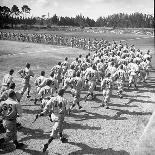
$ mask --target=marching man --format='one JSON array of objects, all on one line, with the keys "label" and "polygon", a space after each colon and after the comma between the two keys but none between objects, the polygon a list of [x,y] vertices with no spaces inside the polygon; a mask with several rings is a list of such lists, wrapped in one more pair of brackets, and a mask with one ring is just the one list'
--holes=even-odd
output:
[{"label": "marching man", "polygon": [[112,74],[108,73],[105,78],[101,81],[101,89],[103,89],[103,99],[102,106],[104,107],[105,105],[106,109],[109,109],[109,106],[108,105],[112,91],[112,80],[111,75]]},{"label": "marching man", "polygon": [[114,75],[114,79],[116,79],[117,80],[118,94],[121,99],[123,97],[122,93],[123,93],[125,78],[126,78],[126,74],[124,70],[123,69],[123,65],[120,65],[120,66],[117,71],[116,71]]},{"label": "marching man", "polygon": [[51,116],[51,118],[54,123],[51,134],[50,133],[50,137],[48,141],[44,146],[43,151],[44,152],[46,151],[49,145],[53,140],[54,139],[55,139],[59,132],[60,139],[62,142],[63,143],[67,142],[68,140],[64,137],[62,133],[63,131],[63,124],[66,110],[67,100],[63,97],[64,93],[64,91],[65,90],[61,89],[58,91],[58,95],[56,97],[52,97],[48,102],[41,113],[38,115],[36,116],[40,117],[38,116],[43,116],[47,113],[52,113]]},{"label": "marching man", "polygon": [[23,69],[19,71],[18,72],[21,77],[23,80],[23,88],[21,90],[21,94],[23,95],[27,89],[27,98],[30,98],[31,97],[30,94],[31,87],[30,82],[30,78],[35,76],[34,75],[34,74],[30,68],[30,64],[28,63],[27,62],[25,69]]},{"label": "marching man", "polygon": [[81,89],[82,89],[84,85],[84,81],[83,80],[80,76],[80,72],[77,72],[76,77],[71,78],[70,83],[72,90],[71,91],[74,98],[73,101],[73,103],[69,109],[69,115],[70,113],[70,112],[75,106],[77,104],[80,110],[82,107],[81,105],[80,107],[79,101],[80,103],[80,99]]},{"label": "marching man", "polygon": [[[42,87],[44,87],[46,85],[47,79],[45,76],[45,71],[41,71],[41,76],[37,77],[37,78],[34,83],[35,83],[35,85],[37,88],[37,93],[39,93]],[[41,100],[36,98],[35,97],[34,104],[36,104],[38,100]]]},{"label": "marching man", "polygon": [[17,131],[16,120],[18,115],[21,116],[22,116],[22,109],[20,104],[16,100],[16,92],[15,94],[14,90],[10,90],[10,92],[8,94],[8,98],[7,100],[2,102],[0,105],[0,114],[2,114],[3,120],[3,125],[6,130],[6,134],[5,137],[0,139],[0,145],[4,144],[4,147],[6,143],[12,140],[15,145],[16,149],[19,149],[23,147],[24,145],[23,143],[19,143],[17,140]]},{"label": "marching man", "polygon": [[96,81],[98,78],[98,73],[96,69],[96,66],[94,65],[91,67],[86,69],[85,78],[88,82],[88,86],[89,86],[87,95],[85,97],[85,103],[87,100],[88,96],[91,96],[92,100],[96,97],[94,96],[93,92],[94,90],[96,85]]},{"label": "marching man", "polygon": [[11,84],[13,81],[13,76],[12,76],[14,72],[14,71],[12,68],[9,72],[9,74],[7,74],[3,77],[1,90],[1,94],[8,89],[9,89],[10,82]]}]

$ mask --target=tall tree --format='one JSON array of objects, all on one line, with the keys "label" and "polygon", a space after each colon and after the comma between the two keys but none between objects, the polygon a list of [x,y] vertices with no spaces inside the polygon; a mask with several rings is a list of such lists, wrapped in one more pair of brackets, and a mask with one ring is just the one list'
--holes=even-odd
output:
[{"label": "tall tree", "polygon": [[59,23],[59,19],[57,15],[55,13],[52,18],[52,23],[57,25]]},{"label": "tall tree", "polygon": [[15,5],[13,5],[11,9],[11,13],[14,18],[15,18],[20,15],[21,12],[20,12],[19,8]]},{"label": "tall tree", "polygon": [[9,21],[10,13],[11,13],[10,8],[9,8],[5,6],[1,7],[0,5],[0,27],[2,28],[7,24],[9,24],[10,20]]},{"label": "tall tree", "polygon": [[11,9],[12,19],[12,29],[14,24],[16,25],[16,20],[15,20],[20,14],[21,13],[19,9],[16,5],[13,5]]},{"label": "tall tree", "polygon": [[26,18],[26,14],[30,14],[31,9],[30,9],[28,5],[24,5],[22,6],[22,10],[24,17],[25,18]]}]

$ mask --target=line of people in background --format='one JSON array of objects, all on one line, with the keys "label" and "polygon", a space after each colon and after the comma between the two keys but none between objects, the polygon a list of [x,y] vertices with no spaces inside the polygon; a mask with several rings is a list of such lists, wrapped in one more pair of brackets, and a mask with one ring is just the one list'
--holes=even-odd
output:
[{"label": "line of people in background", "polygon": [[[73,62],[69,63],[67,57],[61,62],[52,67],[51,71],[46,76],[46,71],[41,71],[40,76],[36,78],[34,82],[37,90],[37,95],[34,100],[34,104],[40,102],[42,112],[36,116],[36,118],[49,114],[50,120],[54,123],[50,137],[48,141],[43,148],[43,152],[45,152],[52,141],[56,136],[59,132],[61,142],[65,142],[68,140],[62,135],[63,127],[62,127],[66,111],[66,107],[68,104],[70,105],[66,112],[71,115],[73,108],[77,105],[80,110],[82,107],[80,104],[82,91],[88,91],[84,98],[84,101],[90,100],[94,100],[98,94],[93,92],[102,91],[103,96],[102,99],[101,107],[109,108],[110,99],[112,95],[114,89],[117,89],[118,96],[122,99],[125,89],[138,89],[138,84],[142,85],[146,83],[151,69],[151,54],[149,50],[145,53],[134,47],[134,45],[129,46],[127,43],[122,43],[121,41],[117,43],[115,41],[111,42],[101,39],[103,40],[94,40],[94,45],[95,47],[92,53],[90,53],[85,56],[79,55]],[[23,86],[21,90],[15,93],[16,103],[17,105],[22,98],[27,89],[27,98],[30,98],[31,87],[30,82],[30,78],[34,76],[34,72],[30,69],[30,65],[31,64],[27,63],[25,68],[17,72],[23,80]],[[12,68],[9,73],[10,74],[5,75],[3,79],[1,93],[1,100],[10,100],[10,91],[8,93],[8,99],[3,99],[2,97],[9,89],[13,90],[10,86],[11,83],[13,83],[13,75],[14,71]],[[5,111],[4,105],[2,103],[0,107],[4,120],[9,122],[11,119],[7,117],[10,113],[9,107],[10,101]],[[73,101],[71,103],[66,100],[63,96],[66,90],[70,90],[73,97]],[[11,133],[8,137],[12,136],[16,133],[6,127],[8,134]],[[16,143],[16,138],[12,138]],[[5,138],[0,141],[4,142]],[[18,110],[16,113],[20,113]],[[13,124],[15,129],[15,122],[14,124]],[[15,118],[18,116],[16,114]]]},{"label": "line of people in background", "polygon": [[[89,37],[89,39],[82,37],[83,38],[75,36],[69,37],[71,36],[65,36],[53,34],[35,33],[25,33],[5,32],[0,32],[0,40],[6,40],[19,41],[26,42],[41,43],[54,45],[61,46],[69,46],[73,48],[73,47],[80,48],[82,49],[91,51],[96,49],[97,47],[97,45],[100,41],[96,39],[92,39],[92,41]],[[103,39],[102,40],[103,42]]]}]

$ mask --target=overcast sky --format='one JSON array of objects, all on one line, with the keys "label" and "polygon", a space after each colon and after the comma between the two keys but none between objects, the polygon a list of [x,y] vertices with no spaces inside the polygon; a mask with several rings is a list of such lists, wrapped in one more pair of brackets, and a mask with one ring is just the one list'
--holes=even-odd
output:
[{"label": "overcast sky", "polygon": [[28,5],[31,9],[31,15],[36,16],[48,15],[48,11],[50,15],[50,17],[54,15],[52,14],[57,14],[57,16],[61,16],[66,17],[64,16],[74,17],[79,14],[82,14],[83,16],[91,18],[96,19],[101,16],[105,16],[110,15],[116,13],[128,13],[128,14],[136,12],[144,13],[149,14],[154,14],[154,0],[0,0],[0,5],[2,6],[6,6],[11,7],[15,4],[16,5],[20,8],[20,10],[23,5]]}]

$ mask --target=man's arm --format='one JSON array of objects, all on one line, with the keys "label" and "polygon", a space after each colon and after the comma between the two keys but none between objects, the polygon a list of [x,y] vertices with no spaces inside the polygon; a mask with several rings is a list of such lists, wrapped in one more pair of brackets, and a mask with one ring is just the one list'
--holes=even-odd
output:
[{"label": "man's arm", "polygon": [[22,110],[22,106],[18,103],[16,106],[18,115],[20,116],[18,117],[22,117],[22,112],[23,112]]},{"label": "man's arm", "polygon": [[8,94],[5,90],[5,93],[4,91],[0,97],[0,102],[6,100],[8,98]]}]

